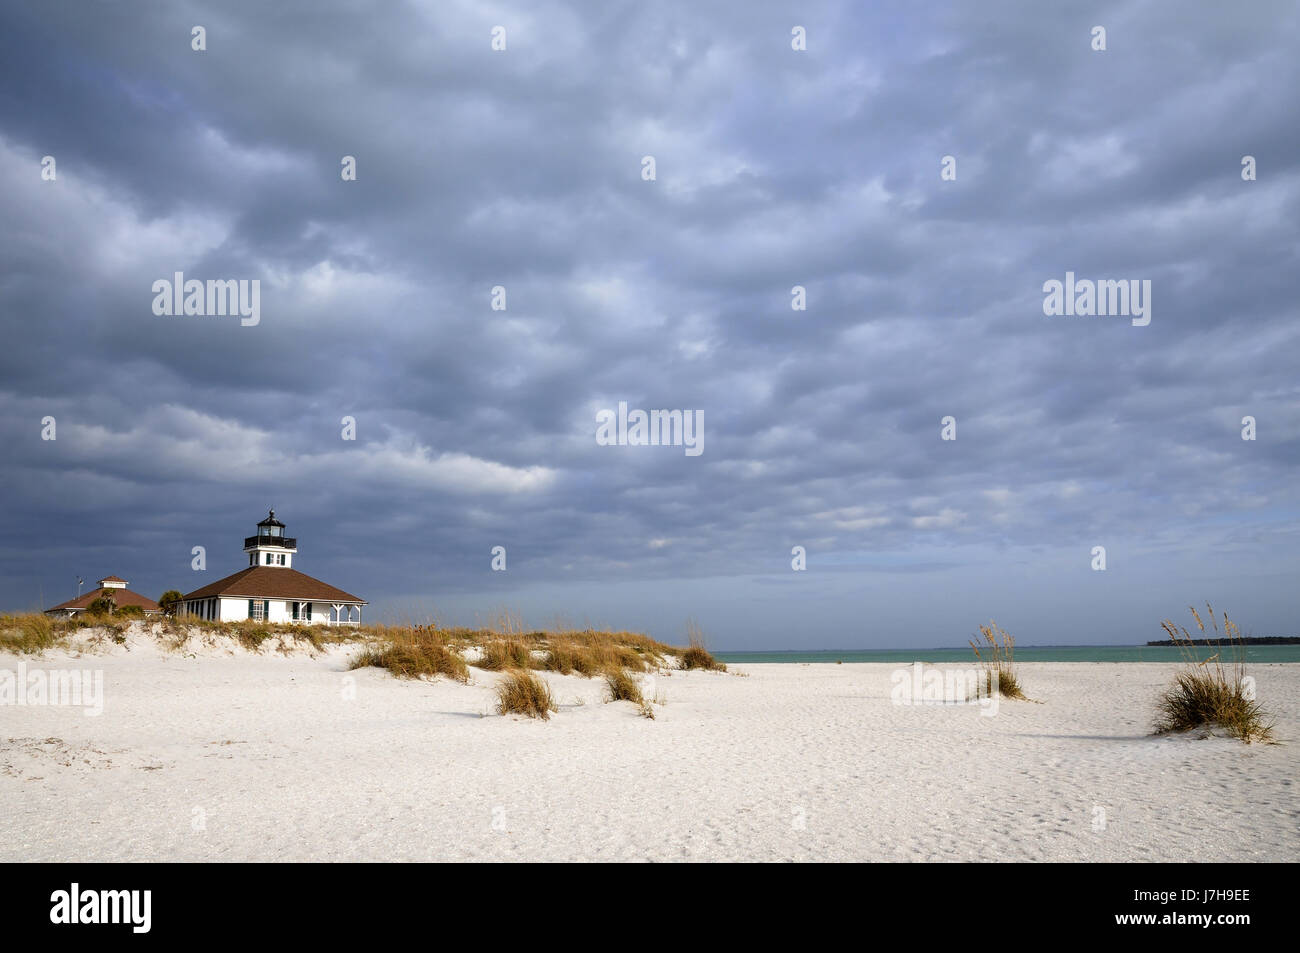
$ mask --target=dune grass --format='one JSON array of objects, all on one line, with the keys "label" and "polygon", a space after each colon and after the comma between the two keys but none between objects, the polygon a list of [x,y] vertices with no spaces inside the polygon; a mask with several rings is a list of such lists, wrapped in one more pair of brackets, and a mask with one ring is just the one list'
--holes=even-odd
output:
[{"label": "dune grass", "polygon": [[[462,627],[440,628],[449,646],[461,652],[477,648],[479,656],[471,665],[489,671],[505,671],[511,669],[540,670],[594,677],[616,668],[640,671],[664,665],[666,658],[682,650],[659,643],[640,633],[585,630],[550,631],[525,631],[518,626],[507,629],[474,629]],[[385,637],[401,630],[390,628]]]},{"label": "dune grass", "polygon": [[653,665],[662,664],[667,647],[659,647],[659,651],[621,640],[630,633],[611,633],[586,631],[550,635],[546,642],[547,657],[543,665],[565,674],[564,668],[586,677],[592,677],[615,670],[643,671]]},{"label": "dune grass", "polygon": [[605,674],[607,702],[628,701],[637,706],[638,713],[649,720],[655,720],[655,713],[652,700],[645,697],[639,681],[622,668],[614,668]]},{"label": "dune grass", "polygon": [[489,671],[501,671],[509,669],[530,669],[534,667],[534,660],[531,649],[519,638],[493,639],[482,646],[482,657],[475,662],[475,666]]},{"label": "dune grass", "polygon": [[417,631],[435,634],[439,647],[461,662],[472,649],[477,653],[467,667],[502,673],[496,687],[498,712],[523,714],[544,719],[556,708],[547,683],[533,673],[540,671],[604,678],[609,700],[631,700],[643,717],[655,719],[654,705],[664,701],[647,699],[634,674],[668,667],[670,658],[678,658],[680,668],[726,669],[707,652],[697,626],[691,628],[693,644],[685,649],[663,644],[639,632],[591,630],[527,631],[515,616],[506,614],[487,628],[427,626],[378,626],[363,657],[390,669],[394,662],[396,674],[412,667],[393,648],[407,646]]},{"label": "dune grass", "polygon": [[328,633],[323,626],[296,625],[287,635],[291,638],[281,640],[281,651],[287,653],[290,643],[308,642],[314,650],[320,651],[326,646]]},{"label": "dune grass", "polygon": [[367,647],[351,664],[350,668],[376,667],[383,668],[399,678],[414,678],[443,676],[464,683],[469,681],[470,673],[467,665],[461,656],[450,648],[445,638],[438,629],[427,626],[414,626],[397,633],[388,633],[389,639]]},{"label": "dune grass", "polygon": [[[1255,697],[1253,680],[1245,672],[1245,645],[1241,640],[1240,629],[1224,611],[1222,631],[1211,605],[1207,602],[1206,607],[1214,635],[1210,636],[1198,611],[1189,606],[1202,638],[1210,639],[1209,656],[1201,659],[1189,631],[1166,619],[1160,626],[1178,648],[1185,667],[1174,676],[1174,683],[1157,698],[1154,732],[1163,734],[1218,727],[1247,744],[1254,742],[1273,743],[1273,725]],[[1225,666],[1224,654],[1232,656]]]},{"label": "dune grass", "polygon": [[33,654],[54,646],[60,639],[51,618],[42,614],[32,613],[25,614],[0,616],[0,650],[23,654]]},{"label": "dune grass", "polygon": [[243,647],[252,651],[259,652],[265,642],[272,638],[273,634],[268,623],[251,619],[229,624],[228,630]]},{"label": "dune grass", "polygon": [[643,693],[637,680],[630,675],[625,669],[615,669],[606,673],[605,677],[607,701],[630,701],[639,706],[645,703]]},{"label": "dune grass", "polygon": [[[419,654],[434,642],[457,655],[476,648],[482,656],[473,666],[493,671],[521,668],[598,677],[615,668],[638,672],[659,668],[689,652],[635,632],[594,630],[526,631],[512,615],[503,615],[486,628],[451,627],[429,624],[329,626],[259,620],[219,621],[186,616],[152,615],[136,619],[120,609],[112,615],[82,613],[60,619],[37,612],[0,615],[0,650],[35,652],[61,644],[73,634],[90,628],[110,637],[122,636],[133,622],[142,625],[145,634],[171,637],[163,643],[179,650],[192,634],[210,638],[231,637],[250,650],[259,651],[270,641],[279,636],[281,651],[290,651],[295,643],[307,642],[316,650],[334,644],[364,643],[368,657],[384,655],[383,646],[395,647],[394,658]],[[712,657],[693,655],[685,667],[707,667]]]},{"label": "dune grass", "polygon": [[699,626],[692,621],[688,621],[687,625],[688,647],[678,655],[679,667],[683,669],[698,669],[722,671],[726,671],[726,664],[715,659],[707,650],[703,633]]},{"label": "dune grass", "polygon": [[1028,700],[1024,692],[1015,667],[1014,654],[1015,640],[992,620],[989,624],[978,626],[983,642],[968,640],[982,669],[980,686],[988,698],[996,693],[1007,699]]},{"label": "dune grass", "polygon": [[590,676],[594,672],[588,665],[585,656],[572,643],[556,639],[550,642],[545,655],[538,664],[538,668],[560,674],[567,675],[576,671],[580,674]]},{"label": "dune grass", "polygon": [[[305,642],[317,651],[333,644],[361,643],[360,653],[350,662],[350,668],[379,667],[401,678],[446,677],[466,684],[473,668],[503,673],[512,700],[523,692],[523,683],[515,676],[539,670],[603,679],[616,685],[616,699],[634,701],[646,718],[654,718],[653,701],[645,698],[633,674],[675,667],[720,670],[727,668],[708,652],[698,625],[688,624],[689,645],[685,648],[668,645],[637,632],[582,629],[527,631],[517,617],[506,612],[484,628],[413,624],[333,627],[253,620],[226,622],[183,616],[154,615],[135,622],[170,651],[182,651],[194,636],[206,644],[230,637],[249,650],[259,652],[270,643],[286,654]],[[92,642],[107,637],[122,642],[131,620],[84,614],[62,619],[32,613],[0,617],[0,651],[35,653],[62,643],[72,633],[89,629]],[[478,653],[472,664],[465,660],[470,649]]]},{"label": "dune grass", "polygon": [[496,686],[497,706],[498,715],[517,714],[548,721],[551,713],[559,710],[545,680],[526,670],[515,668],[507,671]]},{"label": "dune grass", "polygon": [[34,654],[65,644],[70,636],[83,629],[99,629],[97,637],[120,643],[125,640],[124,634],[130,623],[130,619],[83,613],[71,618],[50,616],[37,612],[0,615],[0,650],[23,654]]}]

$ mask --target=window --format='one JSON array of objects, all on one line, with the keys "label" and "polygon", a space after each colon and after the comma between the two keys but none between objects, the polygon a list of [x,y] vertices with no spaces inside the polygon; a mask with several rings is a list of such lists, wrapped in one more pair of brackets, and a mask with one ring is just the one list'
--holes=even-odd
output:
[{"label": "window", "polygon": [[287,557],[285,554],[279,554],[279,565],[286,565],[286,561]]},{"label": "window", "polygon": [[250,561],[249,565],[251,567],[256,565],[256,553],[251,553],[249,557]]},{"label": "window", "polygon": [[300,619],[300,602],[294,601],[291,608],[291,618],[296,621]]},{"label": "window", "polygon": [[272,553],[265,553],[265,564],[269,566],[272,562]]},{"label": "window", "polygon": [[305,608],[304,617],[305,621],[311,621],[312,617],[312,603],[308,602],[303,604]]},{"label": "window", "polygon": [[254,620],[261,621],[265,619],[266,611],[266,600],[253,600],[249,599],[249,618]]}]

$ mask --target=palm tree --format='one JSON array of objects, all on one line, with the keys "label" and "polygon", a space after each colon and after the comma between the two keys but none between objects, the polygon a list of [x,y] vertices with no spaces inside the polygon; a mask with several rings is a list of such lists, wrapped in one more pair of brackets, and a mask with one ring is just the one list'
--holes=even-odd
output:
[{"label": "palm tree", "polygon": [[114,594],[111,589],[106,588],[87,606],[86,613],[93,615],[112,615],[116,608],[116,603]]}]

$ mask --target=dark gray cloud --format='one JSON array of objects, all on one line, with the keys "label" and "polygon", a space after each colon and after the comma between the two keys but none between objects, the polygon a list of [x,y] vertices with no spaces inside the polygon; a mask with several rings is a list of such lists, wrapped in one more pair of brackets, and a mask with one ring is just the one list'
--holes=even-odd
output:
[{"label": "dark gray cloud", "polygon": [[[640,626],[671,639],[694,614],[724,647],[960,644],[977,620],[993,614],[1028,643],[1139,640],[1189,599],[1217,598],[1259,634],[1294,630],[1300,423],[1296,294],[1300,169],[1294,90],[1300,87],[1300,26],[1292,4],[1091,4],[1050,11],[1033,4],[739,4],[465,5],[265,4],[250,2],[7,6],[0,16],[0,278],[3,523],[0,600],[17,609],[66,597],[71,578],[116,572],[144,591],[192,587],[240,567],[239,542],[270,504],[302,540],[301,568],[371,598],[378,613],[464,619],[510,605],[532,617]],[[1152,280],[1153,319],[1043,317],[1041,284],[1064,275]],[[153,315],[151,284],[179,270],[188,277],[260,279],[262,321]],[[597,446],[594,414],[623,400],[632,407],[702,409],[706,450]],[[508,573],[489,572],[491,546],[508,547]],[[191,546],[208,547],[209,572],[189,571]],[[809,572],[789,570],[793,545],[808,548]],[[1107,546],[1108,572],[1088,569],[1094,545]],[[357,157],[358,181],[340,181],[341,156]],[[789,49],[794,24],[808,28],[808,52]],[[790,310],[791,286],[807,287],[808,311]],[[508,311],[489,309],[492,286],[507,287]],[[189,49],[193,25],[207,27],[207,52]],[[1095,24],[1108,29],[1106,53],[1088,48]],[[942,156],[957,157],[957,181],[940,181]],[[342,416],[357,418],[358,441],[340,440]],[[1238,437],[1245,414],[1258,419],[1258,441]],[[495,24],[507,27],[507,52],[488,47]],[[39,440],[44,415],[58,419],[58,440]],[[958,440],[939,440],[944,415],[958,419]],[[43,155],[57,158],[58,180],[40,180]],[[1245,154],[1258,160],[1258,181],[1240,179]],[[658,181],[640,179],[645,154],[656,157]]]}]

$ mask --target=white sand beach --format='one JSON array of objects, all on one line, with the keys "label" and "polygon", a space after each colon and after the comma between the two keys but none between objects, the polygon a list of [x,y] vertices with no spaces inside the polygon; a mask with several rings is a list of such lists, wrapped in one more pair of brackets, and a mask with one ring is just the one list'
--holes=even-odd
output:
[{"label": "white sand beach", "polygon": [[1176,668],[1165,664],[1029,663],[1019,666],[1027,692],[1043,703],[1003,702],[993,718],[973,706],[904,706],[891,703],[892,664],[735,665],[731,673],[679,672],[658,676],[654,690],[667,700],[650,722],[629,703],[602,703],[602,681],[545,673],[561,709],[548,723],[492,714],[495,674],[474,670],[472,683],[404,681],[380,669],[346,671],[355,647],[288,655],[229,646],[174,653],[143,637],[101,653],[51,652],[37,658],[0,655],[0,669],[94,669],[103,671],[104,713],[48,705],[0,706],[0,859],[7,861],[545,860],[976,861],[1287,861],[1299,856],[1300,664],[1262,664],[1251,669],[1283,745],[1247,745],[1225,738],[1149,737],[1154,697]]}]

